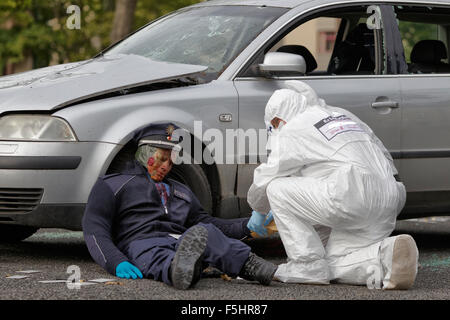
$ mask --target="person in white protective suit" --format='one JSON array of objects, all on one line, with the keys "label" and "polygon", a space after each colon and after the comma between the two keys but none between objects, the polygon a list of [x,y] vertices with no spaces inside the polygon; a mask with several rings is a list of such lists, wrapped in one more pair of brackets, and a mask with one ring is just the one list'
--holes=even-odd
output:
[{"label": "person in white protective suit", "polygon": [[[249,223],[250,229],[258,229],[268,213],[273,216],[288,257],[287,263],[280,264],[274,278],[283,282],[327,284],[332,280],[338,283],[373,286],[371,288],[396,289],[408,289],[413,285],[417,273],[418,251],[414,239],[408,235],[389,237],[395,226],[396,218],[405,204],[406,194],[404,185],[393,177],[398,174],[390,154],[368,126],[347,110],[326,105],[307,84],[300,81],[286,81],[287,89],[276,90],[268,102],[265,111],[265,122],[270,133],[269,141],[271,152],[266,162],[255,169],[253,183],[248,192],[248,203],[254,211]],[[319,234],[317,226],[327,227],[331,232],[325,247],[323,234]]]}]

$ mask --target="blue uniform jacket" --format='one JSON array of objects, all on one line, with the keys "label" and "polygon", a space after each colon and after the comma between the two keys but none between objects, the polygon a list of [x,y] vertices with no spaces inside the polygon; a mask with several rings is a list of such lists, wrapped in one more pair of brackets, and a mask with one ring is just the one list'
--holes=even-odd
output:
[{"label": "blue uniform jacket", "polygon": [[155,237],[167,236],[169,233],[182,234],[190,227],[200,222],[213,224],[221,230],[226,236],[236,239],[241,239],[251,234],[247,226],[249,218],[229,219],[222,219],[213,217],[205,212],[197,198],[188,187],[172,179],[163,180],[170,186],[170,196],[165,208],[154,183],[148,176],[145,168],[136,161],[129,163],[128,167],[122,173],[107,175],[99,178],[91,191],[83,218],[82,223],[85,242],[93,259],[110,273],[114,275],[116,266],[123,261],[129,261],[124,253],[131,242],[137,240]]}]

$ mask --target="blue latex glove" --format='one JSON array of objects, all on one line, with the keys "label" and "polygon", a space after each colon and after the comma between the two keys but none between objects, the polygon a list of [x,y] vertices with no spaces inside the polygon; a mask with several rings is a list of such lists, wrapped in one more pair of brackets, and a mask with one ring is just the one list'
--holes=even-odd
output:
[{"label": "blue latex glove", "polygon": [[266,216],[255,211],[253,211],[250,219],[247,225],[247,228],[252,231],[263,237],[268,235],[267,234],[267,230],[263,227],[266,217]]},{"label": "blue latex glove", "polygon": [[120,278],[124,278],[128,279],[133,278],[131,279],[143,278],[143,276],[141,272],[137,267],[130,263],[126,261],[124,261],[117,265],[116,270],[116,276]]},{"label": "blue latex glove", "polygon": [[264,226],[267,226],[273,219],[273,215],[272,211],[268,211],[270,212],[268,213],[266,219],[264,223]]}]

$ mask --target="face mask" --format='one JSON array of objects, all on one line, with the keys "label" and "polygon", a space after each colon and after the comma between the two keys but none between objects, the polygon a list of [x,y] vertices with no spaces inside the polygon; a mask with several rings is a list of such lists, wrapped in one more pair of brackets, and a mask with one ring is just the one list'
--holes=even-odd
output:
[{"label": "face mask", "polygon": [[266,145],[266,150],[270,153],[271,150],[273,149],[275,141],[277,140],[276,138],[279,134],[280,130],[280,126],[276,129],[271,126],[270,125],[270,129],[268,131],[268,139]]},{"label": "face mask", "polygon": [[273,126],[267,123],[266,122],[267,134],[267,139],[266,146],[265,148],[268,153],[270,153],[271,147],[271,138],[273,134],[273,130],[274,130]]},{"label": "face mask", "polygon": [[274,128],[271,123],[267,122],[266,123],[268,134],[268,138],[266,146],[266,150],[270,153],[271,150],[273,149],[275,141],[277,141],[276,137],[278,136],[280,131],[282,128],[286,123],[284,120],[280,120],[282,121],[279,121],[278,126],[277,128]]}]

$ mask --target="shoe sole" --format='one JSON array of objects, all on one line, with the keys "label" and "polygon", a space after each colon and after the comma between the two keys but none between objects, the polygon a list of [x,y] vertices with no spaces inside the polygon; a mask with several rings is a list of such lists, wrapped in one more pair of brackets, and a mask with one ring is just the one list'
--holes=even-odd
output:
[{"label": "shoe sole", "polygon": [[414,239],[408,235],[399,235],[395,240],[393,250],[391,276],[388,285],[383,289],[392,290],[406,290],[412,287],[416,278],[417,273],[418,255],[418,250]]},{"label": "shoe sole", "polygon": [[189,288],[193,283],[196,268],[198,268],[207,245],[208,233],[207,229],[201,226],[194,226],[189,230],[181,240],[173,260],[171,273],[173,286],[178,289],[185,290]]}]

